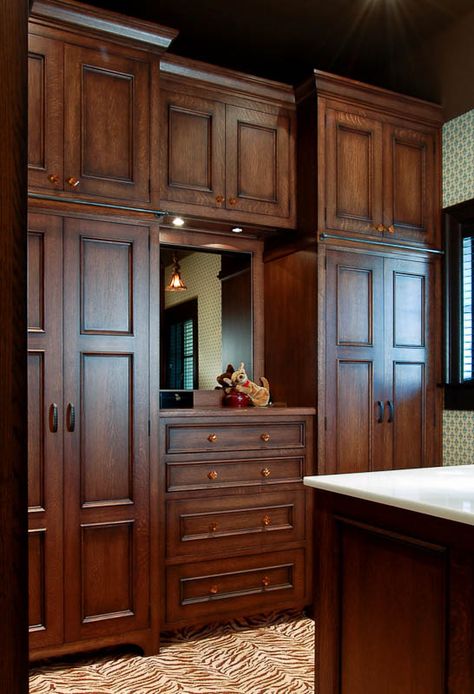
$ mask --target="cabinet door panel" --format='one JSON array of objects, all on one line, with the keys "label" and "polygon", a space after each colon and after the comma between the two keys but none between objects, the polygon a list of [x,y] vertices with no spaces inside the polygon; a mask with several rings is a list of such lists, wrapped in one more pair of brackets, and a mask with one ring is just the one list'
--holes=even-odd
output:
[{"label": "cabinet door panel", "polygon": [[348,232],[359,232],[364,234],[377,235],[376,226],[382,223],[382,123],[357,114],[339,111],[329,108],[326,112],[326,226],[328,230],[336,230]]},{"label": "cabinet door panel", "polygon": [[54,645],[62,642],[63,626],[63,569],[63,532],[62,528],[63,466],[62,428],[59,422],[62,405],[62,226],[60,218],[31,214],[28,221],[28,341],[27,369],[28,373],[28,474],[29,560],[30,564],[29,583],[30,648]]},{"label": "cabinet door panel", "polygon": [[326,425],[325,438],[326,458],[324,471],[328,473],[370,470],[378,466],[383,457],[383,424],[377,421],[379,414],[376,401],[383,397],[383,261],[380,257],[365,256],[354,253],[327,251],[326,303]]},{"label": "cabinet door panel", "polygon": [[290,216],[290,199],[292,180],[290,152],[290,146],[292,138],[292,121],[289,115],[282,112],[278,116],[253,110],[226,106],[226,205],[228,209],[287,218]]},{"label": "cabinet door panel", "polygon": [[165,91],[161,91],[161,195],[163,199],[220,208],[224,204],[225,188],[225,105],[216,101]]},{"label": "cabinet door panel", "polygon": [[[65,103],[65,188],[78,193],[145,203],[150,201],[149,136],[149,64],[140,61],[103,52],[67,45],[65,49],[65,81],[67,85],[67,99]],[[66,180],[72,177],[80,182],[71,188]]]},{"label": "cabinet door panel", "polygon": [[384,142],[384,224],[393,231],[385,232],[386,237],[406,240],[426,244],[433,245],[438,235],[439,223],[439,193],[436,183],[435,160],[436,137],[433,132],[425,132],[385,125]]},{"label": "cabinet door panel", "polygon": [[[148,227],[67,218],[65,222],[65,262],[68,272],[65,290],[65,380],[66,426],[65,434],[67,507],[66,532],[69,539],[65,554],[70,596],[66,605],[66,633],[68,640],[108,635],[121,631],[148,627],[149,591],[149,449],[148,428],[149,406],[148,359]],[[72,425],[71,406],[75,408],[75,421]],[[99,270],[99,257],[107,272]]]},{"label": "cabinet door panel", "polygon": [[61,190],[63,186],[63,138],[62,127],[57,127],[63,120],[62,99],[62,81],[63,61],[62,44],[54,40],[34,35],[29,35],[28,75],[28,181],[30,187],[54,190]]},{"label": "cabinet door panel", "polygon": [[416,467],[437,464],[434,424],[436,411],[435,392],[437,359],[436,312],[434,293],[436,272],[432,263],[424,260],[397,260],[385,259],[385,345],[386,397],[393,405],[392,416],[387,416],[387,433],[386,450],[394,468]]}]

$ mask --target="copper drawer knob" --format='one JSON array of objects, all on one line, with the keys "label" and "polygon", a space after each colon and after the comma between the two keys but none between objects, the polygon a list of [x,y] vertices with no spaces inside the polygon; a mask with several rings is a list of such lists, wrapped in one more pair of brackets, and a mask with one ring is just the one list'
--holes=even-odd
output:
[{"label": "copper drawer knob", "polygon": [[374,225],[374,229],[379,232],[384,232],[386,229],[385,225],[381,223],[380,224]]},{"label": "copper drawer knob", "polygon": [[235,206],[237,203],[237,199],[233,197],[229,198],[229,203],[231,206]]},{"label": "copper drawer knob", "polygon": [[216,532],[218,528],[218,524],[214,522],[209,525],[209,531],[212,532]]},{"label": "copper drawer knob", "polygon": [[395,233],[395,228],[393,224],[390,225],[390,226],[386,228],[388,232],[392,234]]},{"label": "copper drawer knob", "polygon": [[270,469],[266,468],[264,468],[261,470],[261,474],[264,478],[268,478],[271,474],[271,473]]},{"label": "copper drawer knob", "polygon": [[215,199],[217,204],[221,204],[223,203],[225,199],[224,196],[220,195],[217,195]]},{"label": "copper drawer knob", "polygon": [[264,576],[262,580],[262,583],[263,587],[268,587],[270,584],[270,580],[268,576]]},{"label": "copper drawer knob", "polygon": [[60,180],[60,179],[59,175],[55,174],[50,174],[49,176],[48,174],[48,179],[51,183],[56,184],[58,184]]},{"label": "copper drawer knob", "polygon": [[75,188],[79,185],[80,181],[80,180],[76,178],[71,176],[66,179],[66,182],[70,187]]},{"label": "copper drawer knob", "polygon": [[207,437],[209,442],[214,443],[217,441],[217,435],[215,434],[211,434]]},{"label": "copper drawer knob", "polygon": [[218,475],[218,472],[214,470],[208,472],[207,476],[210,480],[214,480],[217,479]]},{"label": "copper drawer knob", "polygon": [[271,524],[271,520],[270,516],[266,514],[266,515],[263,516],[262,521],[262,522],[264,526],[268,526]]},{"label": "copper drawer knob", "polygon": [[262,433],[260,437],[262,441],[266,443],[270,441],[270,434],[266,433]]},{"label": "copper drawer knob", "polygon": [[218,589],[219,590],[217,585],[212,585],[209,590],[210,594],[214,595],[218,593]]}]

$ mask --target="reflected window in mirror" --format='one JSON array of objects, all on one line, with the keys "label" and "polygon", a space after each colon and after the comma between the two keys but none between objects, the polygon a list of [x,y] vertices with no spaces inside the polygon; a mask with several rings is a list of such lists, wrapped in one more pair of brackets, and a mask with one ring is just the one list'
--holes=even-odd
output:
[{"label": "reflected window in mirror", "polygon": [[[161,389],[196,389],[213,390],[216,386],[216,376],[226,370],[227,364],[231,363],[237,366],[244,360],[248,372],[252,373],[252,302],[251,253],[212,251],[190,248],[161,245]],[[174,292],[165,290],[173,273],[174,257],[179,264],[181,277],[187,290]]]}]

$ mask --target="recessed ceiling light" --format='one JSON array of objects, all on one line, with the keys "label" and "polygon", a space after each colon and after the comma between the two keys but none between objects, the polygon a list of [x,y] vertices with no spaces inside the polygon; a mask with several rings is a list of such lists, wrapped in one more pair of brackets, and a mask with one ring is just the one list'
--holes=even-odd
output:
[{"label": "recessed ceiling light", "polygon": [[244,228],[236,226],[232,228],[232,232],[237,233],[242,233]]},{"label": "recessed ceiling light", "polygon": [[175,217],[172,221],[173,225],[179,227],[183,226],[185,223],[184,219],[181,217]]}]

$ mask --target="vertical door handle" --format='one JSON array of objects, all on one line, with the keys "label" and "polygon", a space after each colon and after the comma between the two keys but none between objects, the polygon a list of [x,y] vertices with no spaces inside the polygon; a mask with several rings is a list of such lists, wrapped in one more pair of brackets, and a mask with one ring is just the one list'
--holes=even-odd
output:
[{"label": "vertical door handle", "polygon": [[384,404],[381,400],[377,401],[377,406],[379,411],[378,414],[377,423],[383,423],[384,417]]},{"label": "vertical door handle", "polygon": [[50,406],[49,415],[49,425],[51,433],[57,433],[58,429],[58,407],[56,403],[52,403]]},{"label": "vertical door handle", "polygon": [[70,432],[74,432],[75,428],[75,408],[73,404],[69,403],[67,407],[67,430]]},{"label": "vertical door handle", "polygon": [[392,400],[388,400],[387,403],[387,405],[389,409],[389,416],[387,421],[388,423],[392,423],[394,420],[394,404]]}]

